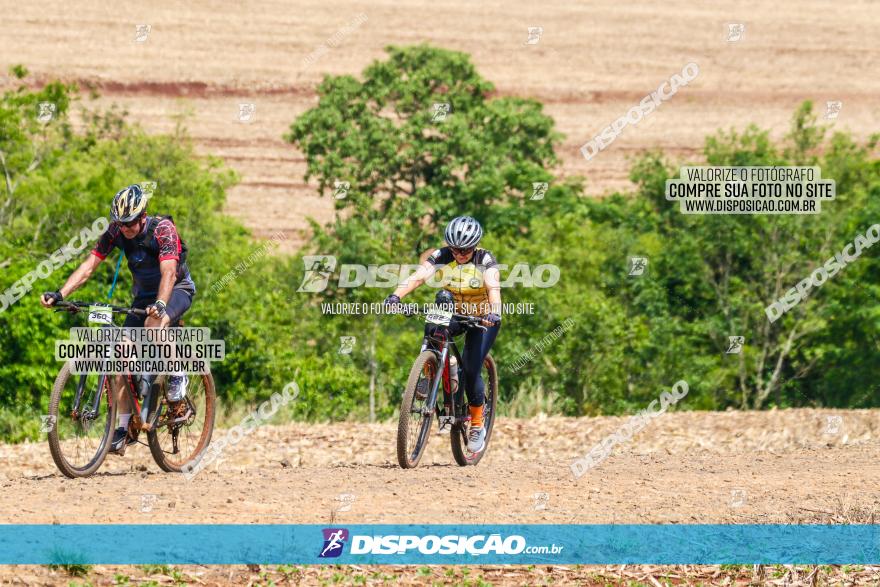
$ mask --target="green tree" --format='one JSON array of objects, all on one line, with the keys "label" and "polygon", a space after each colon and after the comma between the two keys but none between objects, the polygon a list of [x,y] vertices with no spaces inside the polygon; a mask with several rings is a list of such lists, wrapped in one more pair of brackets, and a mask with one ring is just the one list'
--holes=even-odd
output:
[{"label": "green tree", "polygon": [[[349,185],[344,198],[336,199],[336,220],[326,228],[313,224],[316,235],[309,248],[314,252],[334,255],[340,264],[416,263],[424,250],[441,244],[442,227],[454,216],[468,214],[479,218],[491,232],[518,231],[529,214],[523,203],[525,194],[531,195],[532,183],[551,179],[548,169],[556,163],[554,148],[560,135],[553,130],[553,120],[543,113],[541,104],[531,99],[492,97],[494,86],[481,77],[465,54],[422,45],[413,47],[388,47],[388,60],[375,62],[365,69],[362,82],[351,76],[327,76],[318,88],[319,104],[298,117],[285,138],[306,153],[307,179],[316,179],[321,194],[334,193],[339,181]],[[393,345],[399,346],[400,326],[408,327],[404,340],[416,341],[412,326],[387,317],[324,318],[327,333],[362,333],[367,354],[354,353],[354,358],[370,376],[370,390],[375,388],[382,373],[398,373],[401,365]],[[326,291],[323,298],[351,302],[378,301],[389,292],[361,287]],[[386,399],[396,404],[394,394]],[[324,338],[332,346],[333,338]]]},{"label": "green tree", "polygon": [[[876,166],[867,159],[875,140],[859,147],[843,135],[836,135],[822,157],[825,129],[818,124],[808,101],[794,114],[791,132],[782,146],[772,145],[766,132],[750,126],[744,133],[720,132],[707,140],[704,155],[710,165],[821,165],[824,177],[839,178],[836,200],[824,202],[821,215],[683,215],[664,198],[666,180],[677,176],[677,171],[658,154],[648,155],[635,165],[632,176],[639,188],[634,200],[611,199],[595,205],[595,218],[635,233],[654,233],[663,245],[651,262],[672,324],[680,324],[689,339],[685,352],[704,368],[701,377],[723,405],[732,404],[742,408],[761,408],[770,401],[778,405],[799,405],[829,401],[812,392],[833,368],[828,359],[849,348],[854,335],[864,340],[865,319],[876,320],[872,309],[877,301],[848,309],[838,297],[869,302],[866,289],[853,280],[875,263],[867,253],[854,269],[851,265],[777,321],[770,323],[763,310],[876,221],[877,199],[869,197],[877,182]],[[745,336],[745,346],[742,354],[725,355],[729,335]],[[643,316],[647,309],[638,300],[634,312]],[[848,398],[850,391],[841,388],[832,395]],[[855,314],[863,319],[858,326],[849,318]],[[848,324],[848,334],[835,325]],[[832,341],[828,336],[829,328],[837,334]]]},{"label": "green tree", "polygon": [[539,102],[520,98],[492,97],[494,86],[479,75],[466,54],[422,45],[413,47],[388,47],[388,60],[375,62],[365,69],[362,82],[350,76],[327,76],[318,88],[319,104],[296,119],[285,139],[301,148],[307,160],[306,179],[316,178],[321,194],[332,192],[337,181],[350,183],[346,197],[335,201],[338,210],[347,212],[341,218],[380,223],[388,252],[408,250],[416,254],[436,243],[436,230],[454,216],[468,213],[494,226],[519,227],[526,212],[501,217],[496,209],[514,203],[521,208],[524,193],[531,194],[532,183],[551,179],[548,169],[556,163],[554,149],[560,136]]},{"label": "green tree", "polygon": [[[101,111],[82,105],[84,125],[75,131],[68,120],[70,105],[81,99],[75,88],[52,83],[35,92],[24,83],[4,93],[0,102],[0,144],[11,189],[0,176],[0,203],[8,213],[0,222],[0,294],[109,210],[110,199],[122,185],[153,180],[158,185],[150,202],[150,211],[172,215],[190,251],[188,260],[198,291],[186,320],[187,325],[210,327],[214,336],[226,340],[227,358],[212,368],[224,408],[236,403],[254,405],[283,388],[298,371],[309,384],[302,397],[316,399],[309,407],[295,403],[290,409],[301,417],[317,419],[363,415],[364,386],[351,383],[362,376],[356,369],[316,356],[307,343],[315,315],[298,309],[306,301],[289,296],[297,276],[293,259],[279,257],[252,240],[247,230],[222,213],[226,189],[236,181],[236,175],[215,158],[197,155],[182,126],[172,135],[150,135],[126,121],[118,110]],[[38,278],[26,295],[0,310],[0,432],[0,438],[36,438],[51,386],[60,365],[54,359],[54,339],[65,337],[67,327],[83,324],[63,314],[54,314],[41,308],[37,298],[42,291],[54,290],[89,252],[92,243],[87,242],[85,248],[47,278]],[[106,299],[119,252],[114,252],[75,298],[92,301]],[[123,265],[113,302],[125,304],[130,298],[130,276]],[[39,102],[52,101],[58,106],[49,122],[36,121]],[[350,391],[347,399],[329,400],[330,395],[343,386]]]}]

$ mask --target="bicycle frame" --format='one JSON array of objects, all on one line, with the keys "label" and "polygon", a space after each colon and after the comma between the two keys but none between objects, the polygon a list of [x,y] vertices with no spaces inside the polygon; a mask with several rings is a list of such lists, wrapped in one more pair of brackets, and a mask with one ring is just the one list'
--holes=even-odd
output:
[{"label": "bicycle frame", "polygon": [[[131,373],[127,373],[123,375],[124,394],[126,391],[132,404],[131,419],[135,428],[139,430],[150,431],[161,414],[161,407],[153,414],[149,414],[149,409],[146,403],[142,406],[135,389],[134,377]],[[91,405],[91,414],[97,414],[105,391],[109,394],[109,402],[111,406],[115,399],[112,386],[108,384],[109,376],[105,373],[100,373],[98,383],[98,391]],[[88,374],[81,374],[77,387],[74,404],[75,415],[80,416],[80,403],[82,399]]]},{"label": "bicycle frame", "polygon": [[[139,401],[134,382],[134,376],[130,373],[125,373],[123,379],[125,388],[123,393],[127,392],[132,403],[131,420],[136,430],[150,431],[158,420],[162,410],[161,404],[153,415],[149,414],[149,409],[146,400],[143,407]],[[105,391],[109,394],[108,400],[111,405],[116,399],[113,395],[112,386],[108,385],[108,377],[107,373],[100,373],[98,383],[98,390],[91,407],[91,414],[97,414]],[[80,407],[88,374],[81,374],[77,387],[74,404],[74,413],[78,418],[81,414]],[[104,324],[101,328],[117,329],[121,327],[114,324]],[[114,313],[122,309],[112,306]]]},{"label": "bicycle frame", "polygon": [[[430,346],[426,335],[421,347],[421,351],[429,350],[438,355],[441,368],[434,376],[422,415],[427,417],[436,411],[441,430],[447,425],[453,425],[470,418],[469,414],[458,414],[457,410],[459,402],[458,400],[464,392],[463,385],[460,384],[454,395],[451,393],[449,369],[449,361],[450,349],[459,367],[459,382],[463,382],[465,375],[465,368],[460,353],[456,344],[448,335],[448,329],[442,329],[439,349]],[[442,380],[444,391],[444,406],[448,413],[442,417],[436,409],[439,388]]]}]

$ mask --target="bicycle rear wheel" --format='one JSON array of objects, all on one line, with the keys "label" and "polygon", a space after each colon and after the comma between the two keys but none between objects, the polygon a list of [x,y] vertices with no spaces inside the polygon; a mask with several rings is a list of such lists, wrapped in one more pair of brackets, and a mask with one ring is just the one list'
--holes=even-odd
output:
[{"label": "bicycle rear wheel", "polygon": [[[117,404],[112,396],[109,376],[103,377],[103,390],[101,386],[101,376],[97,374],[79,375],[70,373],[70,363],[65,363],[58,374],[50,396],[47,422],[49,447],[55,464],[64,475],[70,478],[88,477],[95,473],[104,461],[111,445],[110,437],[116,420]],[[94,401],[98,398],[97,409]]]},{"label": "bicycle rear wheel", "polygon": [[426,408],[427,396],[430,392],[431,385],[439,369],[439,360],[434,352],[425,350],[420,354],[413,365],[401,402],[397,438],[397,455],[400,466],[405,469],[417,467],[428,441],[434,410],[424,414]]},{"label": "bicycle rear wheel", "polygon": [[151,395],[150,402],[150,418],[156,422],[153,428],[147,433],[148,441],[152,456],[159,467],[165,472],[182,472],[186,464],[196,463],[210,443],[215,420],[216,394],[212,374],[189,374],[184,400],[185,406],[184,412],[178,417],[170,412],[166,392],[168,377],[164,375],[157,378],[158,392]]},{"label": "bicycle rear wheel", "polygon": [[460,466],[476,465],[484,456],[488,450],[496,413],[498,390],[498,378],[496,364],[489,354],[484,361],[482,375],[485,386],[485,400],[483,414],[483,420],[486,431],[485,444],[483,450],[477,453],[471,453],[467,448],[469,423],[459,423],[454,425],[450,435],[452,452],[455,460]]}]

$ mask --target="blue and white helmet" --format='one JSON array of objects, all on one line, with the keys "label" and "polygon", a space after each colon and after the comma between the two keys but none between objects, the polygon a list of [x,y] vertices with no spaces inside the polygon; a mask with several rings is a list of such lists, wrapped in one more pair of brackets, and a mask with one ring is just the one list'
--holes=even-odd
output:
[{"label": "blue and white helmet", "polygon": [[460,216],[453,219],[447,226],[445,232],[445,241],[451,246],[460,249],[467,249],[475,247],[480,241],[483,235],[483,230],[479,222],[471,216]]}]

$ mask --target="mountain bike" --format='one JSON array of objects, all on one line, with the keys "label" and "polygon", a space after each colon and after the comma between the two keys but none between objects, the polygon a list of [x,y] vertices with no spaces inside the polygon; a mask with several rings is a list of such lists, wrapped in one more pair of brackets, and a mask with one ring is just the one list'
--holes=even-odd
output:
[{"label": "mountain bike", "polygon": [[[177,414],[172,414],[166,395],[168,375],[159,375],[142,399],[138,392],[138,376],[129,373],[118,376],[102,373],[73,374],[70,362],[65,362],[56,378],[49,401],[48,437],[51,454],[58,469],[69,478],[88,477],[95,473],[104,461],[109,451],[115,427],[118,407],[111,379],[121,380],[122,394],[127,394],[132,411],[128,426],[128,436],[142,444],[138,439],[141,432],[146,432],[148,446],[157,465],[165,472],[181,472],[184,466],[199,458],[210,442],[215,418],[216,392],[211,374],[190,374],[184,400],[186,406]],[[75,315],[96,305],[115,314],[147,315],[145,309],[63,301],[55,304],[56,311],[65,311]],[[100,324],[102,328],[120,329],[110,319],[109,324]]]},{"label": "mountain bike", "polygon": [[[410,312],[416,316],[424,315],[426,323],[436,325],[434,333],[424,338],[419,355],[412,366],[401,402],[397,438],[397,455],[400,466],[405,469],[417,467],[426,447],[434,415],[436,414],[440,432],[449,427],[452,453],[456,463],[462,466],[477,465],[488,450],[495,418],[498,392],[498,376],[495,362],[491,355],[487,355],[482,366],[482,374],[485,385],[485,397],[483,423],[486,428],[485,446],[479,453],[471,453],[467,448],[467,439],[470,426],[470,417],[466,395],[462,384],[454,390],[450,374],[450,356],[455,357],[459,368],[458,382],[465,381],[464,366],[457,345],[449,333],[449,328],[453,321],[470,328],[486,330],[479,317],[459,315],[445,310],[431,310],[427,312]],[[442,402],[440,391],[442,383]]]}]

